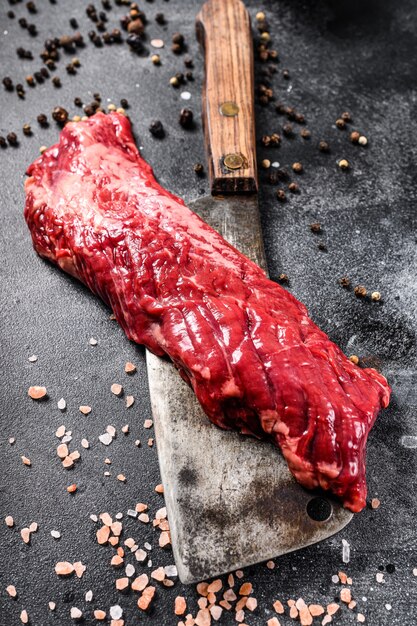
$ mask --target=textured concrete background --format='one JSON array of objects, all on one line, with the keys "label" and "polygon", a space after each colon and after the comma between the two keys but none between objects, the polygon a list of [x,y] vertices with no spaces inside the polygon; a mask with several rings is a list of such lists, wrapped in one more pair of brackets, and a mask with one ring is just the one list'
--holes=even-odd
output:
[{"label": "textured concrete background", "polygon": [[[308,2],[298,0],[247,4],[253,16],[261,8],[267,12],[274,44],[281,57],[272,82],[277,99],[305,113],[312,140],[284,140],[280,149],[258,147],[258,159],[268,158],[288,167],[297,159],[304,163],[305,173],[297,179],[302,192],[280,205],[265,171],[261,171],[261,207],[267,257],[272,277],[287,272],[292,292],[307,305],[314,320],[348,353],[377,361],[394,387],[392,406],[379,417],[368,445],[368,495],[380,498],[382,507],[358,514],[343,533],[319,545],[279,559],[273,572],[261,565],[244,572],[253,583],[260,607],[245,619],[249,625],[265,624],[275,600],[302,597],[308,602],[330,603],[341,589],[330,580],[341,568],[353,577],[353,594],[371,626],[417,624],[416,531],[416,449],[402,446],[402,436],[417,436],[416,351],[416,176],[415,172],[417,8],[412,0]],[[149,434],[142,426],[150,411],[143,349],[129,343],[103,306],[82,287],[35,256],[22,215],[24,170],[42,146],[56,141],[58,127],[39,128],[35,117],[59,104],[78,115],[72,103],[76,95],[89,102],[94,91],[101,92],[104,104],[126,96],[139,145],[163,185],[189,200],[207,192],[207,180],[196,179],[192,164],[205,159],[199,119],[202,63],[194,36],[194,19],[201,2],[186,0],[157,1],[142,5],[149,18],[148,36],[169,40],[172,33],[180,29],[195,60],[195,81],[176,91],[168,85],[169,77],[183,69],[183,61],[164,47],[161,67],[152,66],[148,57],[133,56],[125,45],[95,49],[90,43],[77,53],[82,65],[76,76],[67,76],[62,61],[57,72],[64,85],[58,91],[48,81],[28,92],[24,101],[0,88],[0,134],[17,131],[21,145],[1,150],[1,341],[2,348],[0,470],[1,517],[12,514],[19,529],[36,520],[40,529],[27,547],[16,530],[1,525],[0,556],[0,626],[19,623],[19,612],[26,607],[33,625],[70,624],[69,607],[81,607],[89,624],[93,608],[121,604],[127,623],[176,625],[172,609],[174,596],[185,594],[195,615],[197,596],[193,588],[160,589],[151,615],[139,615],[134,596],[115,592],[110,549],[96,545],[90,513],[126,511],[139,501],[147,502],[154,513],[163,501],[152,489],[159,481],[156,449],[145,444]],[[86,1],[37,1],[39,13],[31,18],[22,3],[12,9],[36,23],[40,34],[33,39],[5,14],[10,7],[5,0],[1,4],[0,52],[2,72],[23,83],[24,75],[40,68],[39,54],[44,38],[70,33],[69,18],[75,16],[85,37],[92,26],[85,16]],[[74,433],[70,448],[82,451],[82,460],[66,474],[57,459],[55,429],[62,423]],[[172,556],[158,549],[154,530],[127,518],[125,535],[154,544],[152,568],[172,563]],[[353,124],[369,138],[368,148],[355,147],[333,123],[343,110],[351,111]],[[58,580],[52,568],[58,560],[83,561],[88,567],[83,579]],[[381,303],[360,300],[337,284],[342,275],[384,295]],[[257,108],[258,135],[279,131],[284,121],[271,106]],[[189,91],[197,122],[194,131],[185,131],[177,124],[183,90]],[[120,382],[137,400],[131,409],[108,392],[112,382]],[[50,400],[36,405],[25,394],[31,384],[46,384]],[[97,441],[109,423],[118,427],[118,437],[108,449]],[[147,130],[151,119],[161,119],[166,129],[165,140],[154,139]],[[34,51],[35,61],[18,61],[15,49],[19,44]],[[356,616],[344,609],[334,620],[337,624],[355,624]],[[351,563],[342,564],[342,537],[351,544]],[[138,374],[127,379],[122,367],[128,359],[137,364]],[[376,583],[375,573],[389,564],[396,567],[385,572],[385,584]],[[18,600],[10,600],[3,589],[9,584],[17,586]],[[352,164],[350,172],[341,172],[335,162],[346,157]],[[108,14],[113,28],[124,10],[117,6]],[[310,232],[310,222],[319,220],[324,228],[321,237]],[[316,150],[319,139],[330,141],[330,155]],[[76,497],[70,497],[64,488],[73,481],[80,485]],[[158,26],[153,19],[158,10],[166,14],[167,26]],[[29,121],[35,136],[23,137],[20,126]],[[55,404],[63,395],[69,407],[62,415]],[[94,591],[93,607],[83,600],[88,588]],[[78,410],[80,403],[94,408],[86,418]],[[81,437],[90,439],[91,450],[80,449]],[[223,614],[221,624],[234,624],[234,615]],[[21,454],[31,457],[32,468],[21,465]],[[119,428],[129,422],[131,434],[125,438]],[[58,542],[49,535],[52,528],[63,533]],[[47,608],[50,599],[58,603],[54,615]],[[115,479],[119,471],[128,477],[125,485]],[[283,68],[290,70],[290,82],[280,75]],[[145,443],[139,450],[133,443],[139,437]],[[94,348],[87,341],[93,335],[99,342]],[[31,354],[39,355],[36,364],[27,361]],[[109,469],[103,462],[107,455],[113,461]],[[319,241],[326,243],[327,251],[318,250]]]}]

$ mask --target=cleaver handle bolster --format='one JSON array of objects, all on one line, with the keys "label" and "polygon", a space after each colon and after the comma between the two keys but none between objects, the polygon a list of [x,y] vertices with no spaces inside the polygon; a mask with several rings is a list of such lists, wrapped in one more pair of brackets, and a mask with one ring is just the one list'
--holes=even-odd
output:
[{"label": "cleaver handle bolster", "polygon": [[235,193],[252,193],[257,191],[256,147],[255,138],[253,46],[249,14],[241,0],[208,0],[203,6],[196,20],[197,36],[204,51],[205,61],[205,74],[202,115],[208,162],[208,167],[212,194]]}]

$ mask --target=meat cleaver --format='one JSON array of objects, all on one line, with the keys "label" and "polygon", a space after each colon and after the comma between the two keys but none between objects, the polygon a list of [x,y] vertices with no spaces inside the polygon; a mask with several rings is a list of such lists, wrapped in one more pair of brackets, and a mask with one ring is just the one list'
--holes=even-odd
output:
[{"label": "meat cleaver", "polygon": [[[183,381],[171,363],[147,352],[148,376],[160,467],[171,533],[174,557],[182,583],[192,583],[282,555],[325,539],[342,529],[353,518],[351,513],[326,496],[309,492],[300,486],[291,475],[279,450],[269,443],[219,429],[208,420],[189,386]],[[197,34],[205,55],[205,82],[203,96],[203,117],[211,195],[188,205],[238,249],[266,270],[258,208],[254,105],[253,50],[249,14],[240,0],[207,0],[197,18]]]}]

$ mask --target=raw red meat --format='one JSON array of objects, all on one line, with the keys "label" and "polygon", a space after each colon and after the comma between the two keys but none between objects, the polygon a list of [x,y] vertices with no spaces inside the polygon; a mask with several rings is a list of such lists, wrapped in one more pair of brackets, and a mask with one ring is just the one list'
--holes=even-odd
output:
[{"label": "raw red meat", "polygon": [[141,158],[133,140],[128,119],[122,115],[98,113],[84,122],[66,124],[58,144],[45,151],[28,169],[25,215],[36,251],[82,281],[111,307],[129,338],[159,355],[167,354],[193,388],[206,414],[218,426],[272,439],[280,447],[295,478],[308,489],[320,486],[340,497],[345,506],[356,512],[364,508],[366,496],[365,467],[365,442],[379,410],[389,403],[390,389],[384,377],[372,369],[360,369],[351,362],[309,318],[305,307],[284,289],[267,278],[261,269],[241,254],[184,205],[183,201],[161,188],[155,180],[150,166]]}]

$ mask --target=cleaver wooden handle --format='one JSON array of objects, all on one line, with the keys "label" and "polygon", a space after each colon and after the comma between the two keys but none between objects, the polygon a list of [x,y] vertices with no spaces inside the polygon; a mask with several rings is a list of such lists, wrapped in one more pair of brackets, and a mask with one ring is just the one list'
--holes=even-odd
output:
[{"label": "cleaver wooden handle", "polygon": [[205,79],[203,91],[203,109],[202,113],[211,188],[212,194],[257,192],[257,184],[254,103],[253,48],[249,14],[241,0],[207,0],[197,17],[197,36],[205,54]]}]

